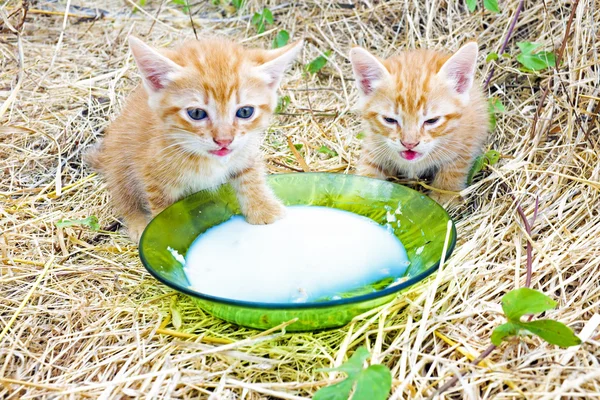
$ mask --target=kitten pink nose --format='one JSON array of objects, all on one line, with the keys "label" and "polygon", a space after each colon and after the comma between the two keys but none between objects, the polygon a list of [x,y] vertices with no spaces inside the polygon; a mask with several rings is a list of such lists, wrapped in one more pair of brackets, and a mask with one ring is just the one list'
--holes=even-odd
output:
[{"label": "kitten pink nose", "polygon": [[232,143],[233,139],[221,139],[213,138],[213,139],[215,143],[223,148],[227,147]]},{"label": "kitten pink nose", "polygon": [[418,146],[420,142],[412,143],[405,142],[401,141],[402,145],[408,149],[412,149]]}]

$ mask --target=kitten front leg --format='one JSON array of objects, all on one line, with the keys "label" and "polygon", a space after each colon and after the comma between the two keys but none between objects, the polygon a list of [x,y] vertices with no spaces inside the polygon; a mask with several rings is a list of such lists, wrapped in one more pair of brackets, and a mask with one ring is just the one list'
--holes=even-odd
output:
[{"label": "kitten front leg", "polygon": [[149,216],[142,203],[143,195],[134,190],[135,185],[126,179],[125,175],[114,176],[110,171],[107,177],[107,185],[110,189],[114,206],[120,217],[122,217],[127,233],[131,240],[137,244],[141,235],[149,220]]},{"label": "kitten front leg", "polygon": [[[469,170],[469,164],[461,159],[446,165],[442,166],[436,175],[434,180],[432,186],[438,189],[445,191],[459,192],[466,187],[466,182]],[[457,204],[461,202],[462,198],[459,194],[454,194],[435,191],[432,191],[429,196],[440,204],[450,203],[448,204]]]},{"label": "kitten front leg", "polygon": [[262,168],[256,167],[251,167],[237,174],[231,181],[231,183],[236,193],[241,210],[246,219],[250,224],[259,225],[272,223],[281,218],[285,215],[285,208],[272,192],[266,183],[265,175]]},{"label": "kitten front leg", "polygon": [[169,196],[165,194],[161,187],[155,184],[151,184],[147,186],[146,193],[150,211],[152,217],[154,217],[170,205],[173,201]]}]

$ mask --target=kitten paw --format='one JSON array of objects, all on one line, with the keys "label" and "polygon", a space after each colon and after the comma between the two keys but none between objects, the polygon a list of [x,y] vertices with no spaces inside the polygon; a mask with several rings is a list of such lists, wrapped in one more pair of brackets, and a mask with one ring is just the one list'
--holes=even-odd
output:
[{"label": "kitten paw", "polygon": [[129,224],[131,225],[127,225],[126,230],[129,237],[135,244],[139,244],[139,241],[144,230],[146,226],[146,224]]},{"label": "kitten paw", "polygon": [[278,201],[273,199],[259,204],[256,206],[248,210],[245,214],[246,221],[253,225],[261,225],[270,224],[284,217],[286,212],[285,207]]},{"label": "kitten paw", "polygon": [[439,204],[445,207],[459,205],[463,202],[463,198],[459,195],[456,195],[433,191],[429,193],[429,197],[435,201]]}]

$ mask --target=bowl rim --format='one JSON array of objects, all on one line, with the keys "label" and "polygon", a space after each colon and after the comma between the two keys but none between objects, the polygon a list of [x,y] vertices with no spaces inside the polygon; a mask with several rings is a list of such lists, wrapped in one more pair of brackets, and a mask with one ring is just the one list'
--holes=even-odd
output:
[{"label": "bowl rim", "polygon": [[[310,309],[331,307],[355,304],[386,297],[409,287],[421,281],[439,269],[441,259],[428,269],[413,277],[399,284],[374,292],[354,297],[308,303],[270,303],[236,300],[204,294],[165,279],[155,272],[141,250],[141,245],[151,223],[150,222],[143,232],[138,245],[139,256],[146,270],[156,279],[163,284],[184,294],[198,299],[240,308],[246,308],[272,310]],[[450,258],[456,245],[457,239],[456,225],[451,215],[438,203],[426,195],[406,186],[393,182],[358,175],[323,172],[303,172],[302,175],[315,175],[342,176],[346,179],[368,179],[377,181],[383,184],[400,186],[405,189],[427,197],[437,207],[442,209],[451,223],[451,236],[444,259],[446,262]],[[199,191],[177,201],[158,214],[153,220],[157,218],[174,204],[200,193]],[[268,180],[272,176],[293,176],[301,173],[268,174]]]}]

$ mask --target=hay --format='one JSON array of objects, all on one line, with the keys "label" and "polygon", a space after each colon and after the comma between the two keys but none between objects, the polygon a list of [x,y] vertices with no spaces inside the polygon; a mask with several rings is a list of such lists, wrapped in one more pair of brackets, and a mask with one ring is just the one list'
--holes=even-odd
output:
[{"label": "hay", "polygon": [[[308,398],[319,388],[340,378],[315,370],[339,364],[360,345],[367,345],[375,360],[391,367],[394,377],[392,398],[423,398],[460,371],[466,374],[444,396],[456,398],[526,397],[530,398],[593,397],[600,393],[599,355],[600,173],[598,137],[600,5],[593,0],[580,0],[560,69],[535,75],[519,73],[515,60],[499,60],[489,91],[507,105],[489,145],[503,154],[501,163],[480,176],[468,191],[469,204],[452,211],[458,220],[459,247],[442,272],[387,306],[360,317],[343,329],[310,334],[258,333],[214,319],[150,277],[141,266],[135,247],[121,233],[107,232],[106,238],[96,241],[94,233],[73,227],[57,231],[55,220],[97,215],[104,227],[115,221],[105,188],[81,162],[81,151],[96,140],[139,80],[124,39],[132,32],[161,47],[193,35],[188,16],[170,1],[149,1],[142,12],[131,13],[133,2],[111,0],[98,3],[42,0],[32,3],[20,36],[12,32],[19,29],[20,2],[6,0],[0,7],[0,119],[0,284],[0,398],[123,398],[136,396],[215,399]],[[315,0],[302,2],[267,2],[275,12],[276,26],[309,40],[303,55],[304,63],[331,48],[331,61],[321,73],[306,79],[297,65],[284,81],[282,91],[292,99],[284,115],[275,117],[264,148],[272,172],[300,170],[351,172],[357,161],[359,121],[352,108],[356,95],[346,54],[352,43],[369,46],[384,56],[408,47],[423,46],[454,49],[467,39],[477,39],[484,54],[499,50],[518,1],[501,2],[502,13],[466,12],[462,1],[401,0],[346,3]],[[545,314],[569,325],[586,340],[582,346],[564,350],[530,337],[502,345],[477,368],[468,364],[488,347],[492,329],[503,322],[499,302],[502,294],[525,283],[525,243],[530,238],[533,244],[533,286],[556,299],[560,307]],[[515,55],[517,41],[535,41],[550,49],[560,47],[570,10],[569,1],[526,1],[507,51]],[[276,31],[270,25],[263,35],[256,35],[248,16],[262,7],[262,2],[251,0],[239,16],[203,0],[192,6],[198,34],[220,33],[254,45],[269,46]],[[517,200],[530,218],[538,195],[540,214],[528,238],[515,208]],[[549,84],[550,88],[532,140],[529,132],[542,90]],[[305,144],[298,157],[291,153],[286,136],[295,144]],[[324,145],[338,153],[333,157],[317,152]],[[491,67],[481,62],[481,81]]]}]

